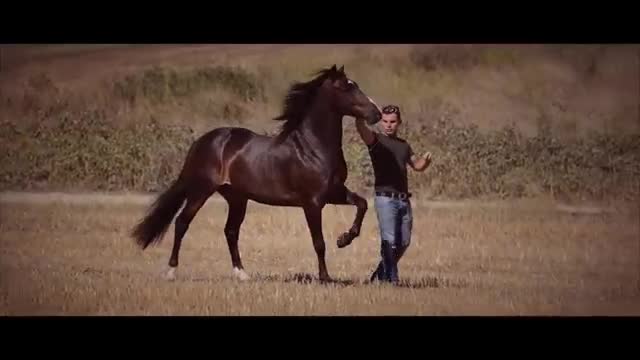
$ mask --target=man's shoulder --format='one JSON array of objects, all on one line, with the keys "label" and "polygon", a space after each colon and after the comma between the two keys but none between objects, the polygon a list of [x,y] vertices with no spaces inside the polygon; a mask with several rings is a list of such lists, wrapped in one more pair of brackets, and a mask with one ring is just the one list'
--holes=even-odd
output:
[{"label": "man's shoulder", "polygon": [[378,137],[390,140],[395,140],[406,143],[407,142],[405,139],[398,136],[397,135],[393,136],[389,136],[384,133],[380,130],[375,129],[377,130],[372,130],[372,133],[377,137]]},{"label": "man's shoulder", "polygon": [[377,142],[380,142],[385,143],[387,146],[395,144],[396,147],[398,143],[399,144],[409,146],[409,142],[405,139],[395,136],[391,137],[379,131],[373,131],[374,136],[377,144]]},{"label": "man's shoulder", "polygon": [[401,143],[408,145],[409,145],[408,141],[406,139],[396,136],[394,139]]},{"label": "man's shoulder", "polygon": [[409,142],[405,139],[398,136],[394,136],[391,140],[400,145],[406,147],[410,147],[410,146]]}]

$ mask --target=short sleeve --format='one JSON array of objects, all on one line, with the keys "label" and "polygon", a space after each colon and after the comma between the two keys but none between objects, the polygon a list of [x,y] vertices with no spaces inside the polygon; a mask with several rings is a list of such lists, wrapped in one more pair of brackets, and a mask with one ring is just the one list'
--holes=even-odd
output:
[{"label": "short sleeve", "polygon": [[414,152],[410,144],[407,143],[407,160],[406,158],[407,163],[409,163],[411,158],[414,154]]}]

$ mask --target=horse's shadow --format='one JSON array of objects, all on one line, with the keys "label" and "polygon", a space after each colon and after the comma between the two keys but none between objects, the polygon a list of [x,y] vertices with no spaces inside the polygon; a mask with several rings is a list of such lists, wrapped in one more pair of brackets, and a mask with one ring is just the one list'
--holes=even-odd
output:
[{"label": "horse's shadow", "polygon": [[[448,279],[431,276],[423,277],[419,279],[412,279],[402,280],[396,284],[390,284],[377,281],[371,281],[368,279],[348,279],[334,278],[330,281],[326,282],[319,280],[318,276],[308,273],[278,274],[259,274],[253,274],[249,281],[258,282],[277,282],[307,284],[331,285],[340,287],[363,286],[390,286],[402,288],[418,289],[435,288],[463,288],[469,286],[465,281]],[[101,269],[85,268],[81,273],[85,275],[103,275],[107,272]],[[182,280],[193,282],[211,282],[216,280],[208,277],[190,277]],[[131,276],[131,271],[112,270],[111,272],[127,277]]]},{"label": "horse's shadow", "polygon": [[295,273],[293,274],[288,274],[284,275],[278,274],[255,274],[251,277],[257,281],[265,281],[278,282],[291,283],[310,284],[333,285],[346,287],[347,286],[355,286],[361,284],[359,281],[351,279],[345,279],[333,278],[329,281],[321,281],[318,276],[315,276],[309,273]]},{"label": "horse's shadow", "polygon": [[270,274],[267,275],[255,274],[251,277],[255,281],[271,281],[289,283],[312,284],[329,285],[345,287],[356,286],[390,286],[402,288],[418,289],[433,288],[462,288],[468,286],[465,282],[429,276],[418,279],[401,280],[398,284],[390,284],[377,281],[371,281],[368,279],[354,279],[334,278],[330,281],[321,281],[318,276],[307,273],[295,273],[290,275]]}]

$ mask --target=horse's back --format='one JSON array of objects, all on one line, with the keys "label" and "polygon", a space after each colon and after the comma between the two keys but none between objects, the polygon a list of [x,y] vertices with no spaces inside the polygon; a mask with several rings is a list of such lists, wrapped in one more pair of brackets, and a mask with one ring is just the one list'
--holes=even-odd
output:
[{"label": "horse's back", "polygon": [[225,126],[227,127],[218,127],[211,130],[200,136],[199,141],[206,141],[215,139],[221,137],[231,136],[245,138],[253,138],[264,137],[264,135],[261,135],[247,128],[239,127]]},{"label": "horse's back", "polygon": [[193,146],[209,152],[213,152],[219,154],[226,154],[237,151],[247,145],[258,145],[267,146],[270,142],[270,137],[257,133],[249,129],[241,127],[219,127],[209,131],[198,138]]}]

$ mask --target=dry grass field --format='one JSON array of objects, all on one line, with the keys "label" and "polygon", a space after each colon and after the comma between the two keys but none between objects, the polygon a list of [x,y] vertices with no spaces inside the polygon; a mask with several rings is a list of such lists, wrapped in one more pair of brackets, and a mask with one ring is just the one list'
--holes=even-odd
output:
[{"label": "dry grass field", "polygon": [[215,194],[195,219],[184,241],[176,281],[170,282],[162,279],[172,242],[168,234],[160,246],[141,252],[127,234],[145,209],[146,202],[103,202],[89,203],[49,202],[37,203],[3,202],[0,215],[0,315],[11,315],[585,315],[640,315],[640,234],[637,208],[597,214],[570,214],[542,202],[499,204],[495,206],[470,202],[455,206],[431,206],[427,203],[416,202],[413,244],[400,265],[401,286],[367,284],[367,279],[378,258],[378,244],[375,215],[369,210],[361,236],[348,248],[338,249],[335,244],[336,237],[350,225],[355,212],[350,207],[326,206],[324,213],[324,227],[329,271],[337,283],[325,285],[318,283],[315,253],[300,209],[272,207],[251,203],[241,234],[240,251],[250,280],[242,282],[232,276],[229,253],[222,233],[227,206]]}]

